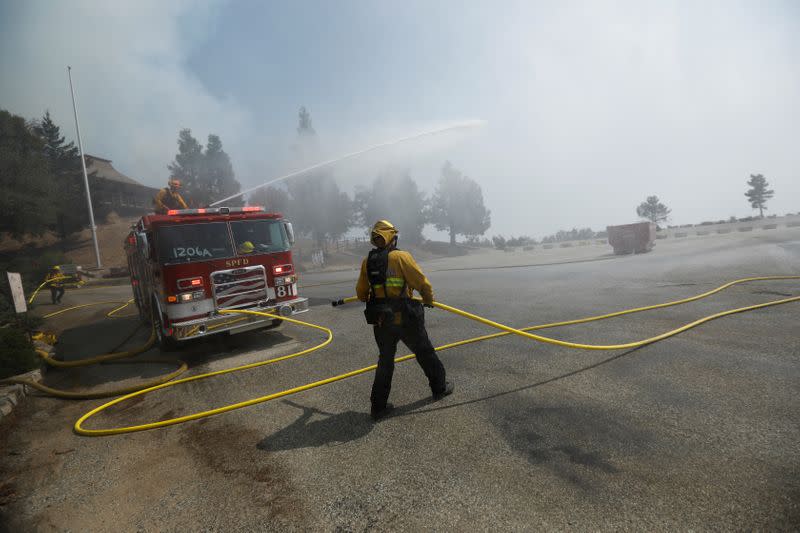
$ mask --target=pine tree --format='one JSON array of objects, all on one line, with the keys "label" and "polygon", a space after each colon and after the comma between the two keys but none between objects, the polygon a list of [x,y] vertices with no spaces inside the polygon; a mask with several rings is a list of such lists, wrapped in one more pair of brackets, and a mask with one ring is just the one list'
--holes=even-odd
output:
[{"label": "pine tree", "polygon": [[[216,201],[239,192],[241,187],[235,176],[229,155],[224,151],[219,136],[213,134],[209,135],[205,151],[200,143],[192,135],[190,129],[184,129],[179,132],[178,143],[179,151],[174,160],[168,167],[171,173],[171,178],[181,179],[184,198],[191,207],[204,207]],[[228,206],[240,206],[244,203],[240,197],[227,202]]]},{"label": "pine tree", "polygon": [[180,130],[178,140],[178,153],[173,161],[168,167],[170,174],[170,178],[178,179],[182,182],[184,198],[190,206],[200,206],[199,202],[195,195],[201,195],[202,187],[200,182],[204,160],[201,144],[191,135],[191,130],[187,128]]},{"label": "pine tree", "polygon": [[642,218],[644,218],[656,224],[660,222],[668,220],[671,210],[665,205],[660,202],[658,196],[648,196],[646,201],[641,203],[637,208],[637,215]]},{"label": "pine tree", "polygon": [[[202,194],[196,199],[203,205],[208,205],[215,201],[237,193],[241,190],[241,186],[235,177],[230,157],[223,149],[221,140],[218,136],[213,134],[208,136],[208,140],[203,160],[200,182],[206,194]],[[226,202],[227,206],[242,206],[244,200],[240,197]]]},{"label": "pine tree", "polygon": [[55,221],[53,205],[56,197],[50,173],[48,161],[43,154],[44,144],[22,117],[0,110],[0,232],[7,232],[13,237],[18,237],[28,234],[40,235]]},{"label": "pine tree", "polygon": [[295,162],[300,168],[316,163],[320,160],[320,149],[319,140],[313,126],[310,112],[303,106],[298,111],[297,141],[292,147],[295,157]]},{"label": "pine tree", "polygon": [[315,136],[316,133],[313,127],[310,112],[302,105],[298,113],[298,126],[297,131],[299,136]]},{"label": "pine tree", "polygon": [[44,116],[34,128],[35,133],[42,139],[43,144],[42,153],[48,162],[50,173],[53,179],[55,224],[54,228],[62,240],[89,225],[87,209],[81,209],[80,205],[85,205],[86,199],[79,151],[73,142],[65,143],[65,137],[61,135],[60,127],[54,123],[48,110]]},{"label": "pine tree", "polygon": [[[353,224],[353,203],[345,192],[341,192],[328,167],[290,179],[287,183],[290,201],[288,211],[299,233],[311,236],[319,248],[323,248],[328,238],[337,238],[346,233]],[[298,114],[298,142],[294,148],[297,153],[299,163],[304,165],[313,160],[318,160],[319,154],[318,138],[312,124],[311,115],[305,107],[301,107]]]},{"label": "pine tree", "polygon": [[763,175],[759,174],[753,175],[751,174],[747,184],[751,187],[745,194],[749,201],[752,208],[760,210],[760,217],[763,218],[763,210],[767,209],[766,202],[774,196],[774,190],[768,189],[769,184]]}]

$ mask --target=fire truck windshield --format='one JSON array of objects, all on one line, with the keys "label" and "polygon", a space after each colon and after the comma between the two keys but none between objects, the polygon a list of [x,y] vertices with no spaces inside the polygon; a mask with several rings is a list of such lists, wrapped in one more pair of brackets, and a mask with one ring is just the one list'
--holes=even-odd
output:
[{"label": "fire truck windshield", "polygon": [[168,226],[159,228],[157,235],[157,244],[159,259],[167,263],[180,263],[232,257],[234,255],[226,222],[214,222]]},{"label": "fire truck windshield", "polygon": [[246,221],[234,221],[230,222],[236,249],[241,254],[251,254],[277,252],[289,250],[290,245],[286,236],[283,223],[272,220],[250,220]]}]

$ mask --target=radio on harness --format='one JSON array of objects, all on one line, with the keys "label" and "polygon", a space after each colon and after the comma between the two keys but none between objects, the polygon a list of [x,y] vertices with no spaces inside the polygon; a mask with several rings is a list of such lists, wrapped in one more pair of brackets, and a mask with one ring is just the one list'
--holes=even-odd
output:
[{"label": "radio on harness", "polygon": [[[376,249],[370,251],[367,260],[366,269],[370,287],[370,296],[367,302],[364,312],[367,323],[372,325],[381,326],[393,323],[395,319],[396,313],[402,313],[407,308],[406,284],[405,279],[398,298],[389,298],[387,293],[386,284],[389,254],[391,250],[385,249]],[[383,289],[384,298],[378,298],[376,289]]]}]

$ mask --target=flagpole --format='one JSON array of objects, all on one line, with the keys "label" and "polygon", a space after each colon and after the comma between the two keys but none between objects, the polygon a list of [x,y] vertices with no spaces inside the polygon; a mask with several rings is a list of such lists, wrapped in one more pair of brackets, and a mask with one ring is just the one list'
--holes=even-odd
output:
[{"label": "flagpole", "polygon": [[89,217],[96,259],[97,269],[102,268],[99,248],[97,237],[97,229],[95,224],[89,184],[80,130],[76,103],[71,74],[71,66],[67,66],[68,74],[77,134],[80,155],[85,186],[87,199]]}]

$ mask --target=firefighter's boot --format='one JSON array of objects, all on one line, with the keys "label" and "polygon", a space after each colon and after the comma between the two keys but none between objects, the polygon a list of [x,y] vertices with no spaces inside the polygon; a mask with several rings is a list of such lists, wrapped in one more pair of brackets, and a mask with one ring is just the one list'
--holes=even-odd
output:
[{"label": "firefighter's boot", "polygon": [[374,406],[372,407],[371,412],[371,416],[372,420],[376,422],[385,418],[393,411],[394,407],[393,403],[387,403],[384,408],[378,409]]},{"label": "firefighter's boot", "polygon": [[449,381],[446,381],[444,387],[441,391],[435,392],[433,394],[433,400],[439,400],[453,393],[454,389],[453,383]]}]

